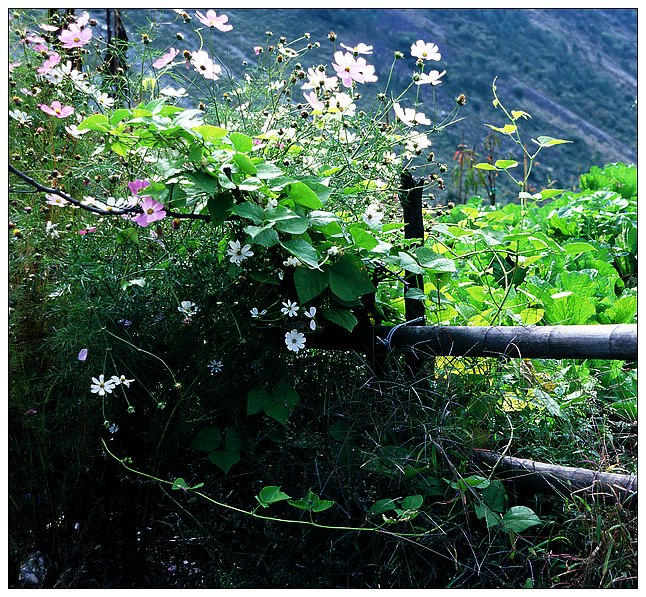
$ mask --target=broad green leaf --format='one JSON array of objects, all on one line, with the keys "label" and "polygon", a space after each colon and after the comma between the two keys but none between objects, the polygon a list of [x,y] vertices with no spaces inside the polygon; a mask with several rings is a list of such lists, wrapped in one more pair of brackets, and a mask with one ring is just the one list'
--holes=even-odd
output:
[{"label": "broad green leaf", "polygon": [[[558,296],[550,302],[546,301],[544,306],[545,310],[545,320],[547,324],[556,325],[582,325],[586,324],[596,316],[596,309],[588,298],[571,293],[566,296]],[[564,293],[557,293],[562,295]]]},{"label": "broad green leaf", "polygon": [[492,125],[486,124],[484,125],[488,127],[488,128],[506,135],[510,135],[515,132],[516,132],[517,128],[517,126],[512,124],[507,124],[503,127],[497,127]]},{"label": "broad green leaf", "polygon": [[456,271],[456,265],[454,260],[437,255],[425,247],[421,247],[415,250],[416,257],[420,265],[424,268],[426,273],[434,274],[451,273]]},{"label": "broad green leaf", "polygon": [[225,448],[230,451],[237,451],[241,449],[242,443],[240,438],[237,432],[233,429],[229,429],[226,433],[225,442]]},{"label": "broad green leaf", "polygon": [[508,532],[520,533],[532,526],[543,524],[538,516],[530,508],[523,506],[512,506],[504,515],[501,522],[501,526]]},{"label": "broad green leaf", "polygon": [[281,486],[265,486],[256,497],[256,500],[265,508],[272,504],[277,502],[291,499],[292,497],[281,491]]},{"label": "broad green leaf", "polygon": [[522,325],[534,325],[538,323],[543,319],[544,315],[544,309],[539,307],[529,307],[522,310],[519,314],[521,321]]},{"label": "broad green leaf", "polygon": [[483,500],[493,511],[501,513],[505,511],[507,500],[507,493],[501,480],[492,480],[489,486],[481,490],[481,495]]},{"label": "broad green leaf", "polygon": [[[122,120],[130,116],[130,110],[126,109],[116,109],[110,118],[110,124],[114,127]],[[80,124],[79,127],[80,129]]]},{"label": "broad green leaf", "polygon": [[310,489],[305,497],[298,500],[293,500],[288,502],[291,506],[308,511],[315,512],[320,512],[330,508],[334,505],[334,502],[330,500],[322,500]]},{"label": "broad green leaf", "polygon": [[197,188],[209,194],[215,194],[219,187],[218,179],[205,172],[201,172],[190,172],[185,174],[187,178],[195,183]]},{"label": "broad green leaf", "polygon": [[405,292],[405,299],[424,301],[428,299],[427,295],[419,288],[411,288]]},{"label": "broad green leaf", "polygon": [[243,153],[248,153],[252,151],[253,147],[253,139],[245,134],[237,132],[234,132],[229,135],[229,139],[230,139],[234,147],[238,152]]},{"label": "broad green leaf", "polygon": [[461,478],[454,482],[450,482],[450,486],[455,489],[466,490],[470,487],[481,489],[484,489],[490,485],[490,481],[486,478],[481,476],[476,475],[472,475],[472,476]]},{"label": "broad green leaf", "polygon": [[498,160],[494,163],[496,168],[505,170],[509,168],[513,168],[518,166],[518,162],[513,160]]},{"label": "broad green leaf", "polygon": [[316,270],[304,267],[296,267],[294,274],[294,283],[299,300],[303,304],[307,303],[322,293],[328,286],[328,275],[327,271]]},{"label": "broad green leaf", "polygon": [[588,243],[584,242],[573,242],[561,245],[565,253],[570,255],[579,254],[590,251],[597,251],[598,249],[592,245]]},{"label": "broad green leaf", "polygon": [[241,456],[239,451],[222,450],[220,451],[214,451],[209,454],[208,458],[212,463],[216,465],[226,473],[228,473],[232,466],[239,462]]},{"label": "broad green leaf", "polygon": [[128,149],[125,145],[118,141],[114,141],[110,146],[111,150],[115,153],[121,157],[126,157],[128,153]]},{"label": "broad green leaf", "polygon": [[267,247],[271,247],[279,242],[279,237],[277,232],[272,228],[273,224],[269,223],[262,226],[248,226],[244,228],[244,232],[250,236],[250,241],[256,244]]},{"label": "broad green leaf", "polygon": [[211,125],[201,125],[194,128],[193,130],[197,132],[202,136],[205,141],[212,141],[216,140],[221,139],[227,135],[228,131],[223,128]]},{"label": "broad green leaf", "polygon": [[423,274],[425,270],[422,266],[420,266],[414,258],[410,255],[400,250],[396,259],[398,260],[398,265],[407,271],[416,274]]},{"label": "broad green leaf", "polygon": [[301,239],[296,239],[280,242],[281,246],[287,250],[291,254],[296,257],[305,264],[313,268],[318,268],[318,256],[314,247],[306,241]]},{"label": "broad green leaf", "polygon": [[289,187],[289,196],[296,204],[301,205],[310,209],[320,209],[323,205],[317,194],[308,186],[302,182],[298,181],[290,184]]},{"label": "broad green leaf", "polygon": [[549,147],[560,144],[572,143],[572,141],[553,138],[548,136],[540,136],[535,139],[531,140],[541,147]]},{"label": "broad green leaf", "polygon": [[632,421],[637,421],[638,406],[637,397],[632,398],[628,398],[611,403],[610,406],[614,409],[628,418]]},{"label": "broad green leaf", "polygon": [[238,184],[238,188],[243,191],[254,191],[259,189],[265,186],[265,183],[255,176],[251,176],[246,178]]},{"label": "broad green leaf", "polygon": [[349,229],[355,244],[362,248],[369,250],[373,250],[379,243],[379,242],[374,236],[364,229],[359,226],[354,226]]},{"label": "broad green leaf", "polygon": [[189,445],[190,448],[201,451],[210,451],[215,450],[220,447],[222,440],[221,428],[217,426],[211,426],[200,430]]},{"label": "broad green leaf", "polygon": [[376,290],[370,279],[368,271],[365,265],[360,258],[352,255],[346,254],[329,267],[329,282],[330,288],[334,294],[344,301],[353,301],[366,294],[373,292]]},{"label": "broad green leaf", "polygon": [[254,387],[248,392],[247,399],[247,416],[261,412],[265,403],[271,400],[270,394],[264,389],[260,387]]},{"label": "broad green leaf", "polygon": [[103,114],[95,114],[86,118],[76,127],[80,130],[92,130],[96,131],[105,132],[109,131],[111,127],[107,116]]},{"label": "broad green leaf", "polygon": [[232,156],[233,163],[234,162],[242,172],[255,176],[257,173],[257,169],[248,156],[242,153],[237,153]]},{"label": "broad green leaf", "polygon": [[130,242],[135,244],[139,244],[139,239],[137,231],[134,227],[130,227],[119,231],[116,236],[116,242],[119,244],[124,244]]},{"label": "broad green leaf", "polygon": [[248,201],[232,206],[229,210],[234,214],[245,218],[251,220],[254,224],[258,225],[264,220],[264,212],[263,208],[256,204]]},{"label": "broad green leaf", "polygon": [[389,498],[384,498],[386,499],[377,500],[373,505],[368,511],[368,513],[374,515],[378,515],[387,512],[396,508],[396,504],[393,500]]},{"label": "broad green leaf", "polygon": [[276,221],[275,226],[276,229],[282,232],[298,235],[306,232],[310,225],[309,220],[306,218],[297,216],[287,219],[283,219]]},{"label": "broad green leaf", "polygon": [[402,508],[406,510],[418,510],[423,504],[424,499],[422,495],[413,495],[405,497],[402,501]]},{"label": "broad green leaf", "polygon": [[475,513],[479,519],[485,519],[487,528],[491,528],[499,525],[502,519],[501,515],[492,510],[486,503],[476,503],[474,506]]},{"label": "broad green leaf", "polygon": [[329,321],[342,327],[351,332],[358,323],[357,318],[352,313],[352,312],[346,309],[338,309],[325,307],[321,309],[323,317]]},{"label": "broad green leaf", "polygon": [[491,164],[487,163],[479,163],[474,165],[474,168],[482,170],[494,171],[498,171],[498,168]]},{"label": "broad green leaf", "polygon": [[283,171],[273,164],[268,162],[262,162],[255,165],[256,167],[256,176],[263,180],[273,179],[283,175]]},{"label": "broad green leaf", "polygon": [[637,315],[637,308],[638,302],[636,296],[622,296],[600,315],[600,323],[610,324],[635,323],[635,319]]},{"label": "broad green leaf", "polygon": [[234,198],[232,194],[227,192],[222,192],[210,196],[207,202],[207,209],[213,223],[220,226],[227,218],[229,216],[230,210],[234,203]]}]

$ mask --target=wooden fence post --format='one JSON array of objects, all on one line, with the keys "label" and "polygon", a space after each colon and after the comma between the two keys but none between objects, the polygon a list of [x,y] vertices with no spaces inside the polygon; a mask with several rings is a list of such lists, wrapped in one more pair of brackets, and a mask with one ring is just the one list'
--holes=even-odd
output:
[{"label": "wooden fence post", "polygon": [[[403,209],[404,235],[405,239],[418,239],[420,247],[424,242],[424,228],[422,210],[423,179],[416,179],[406,170],[401,176],[401,182],[400,201]],[[405,297],[405,318],[409,325],[425,325],[425,305],[423,301],[413,299]],[[404,294],[413,289],[424,290],[424,284],[423,275],[406,272],[404,279]],[[407,364],[413,372],[419,370],[422,360],[414,353],[410,353],[405,356]],[[433,366],[432,359],[429,365]]]}]

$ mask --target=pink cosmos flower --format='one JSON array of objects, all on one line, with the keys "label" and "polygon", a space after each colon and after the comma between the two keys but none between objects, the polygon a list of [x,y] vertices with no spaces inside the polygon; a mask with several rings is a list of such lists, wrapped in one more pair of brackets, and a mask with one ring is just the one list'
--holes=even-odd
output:
[{"label": "pink cosmos flower", "polygon": [[87,227],[84,229],[78,230],[78,234],[80,235],[84,235],[95,232],[97,229],[97,227]]},{"label": "pink cosmos flower", "polygon": [[84,361],[87,359],[88,353],[88,349],[86,348],[84,348],[80,350],[77,357],[79,361]]},{"label": "pink cosmos flower", "polygon": [[196,71],[206,79],[217,80],[222,69],[219,65],[214,63],[209,57],[206,51],[199,51],[192,54],[190,61]]},{"label": "pink cosmos flower", "polygon": [[153,68],[160,69],[172,62],[179,53],[179,50],[175,49],[176,48],[171,47],[168,53],[165,54],[156,60],[152,64]]},{"label": "pink cosmos flower", "polygon": [[333,55],[336,62],[331,64],[345,87],[351,87],[354,81],[362,83],[365,81],[364,80],[361,68],[354,56],[349,52],[344,52],[338,51]]},{"label": "pink cosmos flower", "polygon": [[10,74],[14,69],[21,65],[21,62],[9,62],[9,70]]},{"label": "pink cosmos flower", "polygon": [[128,183],[128,187],[131,193],[136,197],[140,189],[145,188],[150,185],[149,181],[137,179],[137,180]]},{"label": "pink cosmos flower", "polygon": [[229,17],[225,15],[218,16],[214,10],[208,10],[205,17],[200,11],[196,11],[196,15],[200,22],[208,27],[217,29],[224,32],[229,31],[234,27],[227,23]]},{"label": "pink cosmos flower", "polygon": [[28,42],[32,44],[45,44],[46,40],[42,37],[35,34],[31,34],[27,36],[26,35],[25,40]]},{"label": "pink cosmos flower", "polygon": [[54,52],[49,56],[37,70],[37,74],[44,74],[48,73],[51,69],[59,63],[61,59],[60,55]]},{"label": "pink cosmos flower", "polygon": [[88,28],[82,29],[76,24],[70,24],[68,29],[63,30],[61,34],[58,37],[62,43],[62,47],[66,49],[79,48],[89,43],[92,37],[92,31]]},{"label": "pink cosmos flower", "polygon": [[68,201],[61,197],[57,195],[51,194],[46,194],[45,196],[47,200],[47,204],[60,207],[63,207],[68,204]]},{"label": "pink cosmos flower", "polygon": [[255,55],[259,55],[263,50],[264,49],[260,46],[254,46],[254,51]]},{"label": "pink cosmos flower", "polygon": [[45,113],[58,118],[64,118],[74,113],[74,108],[71,106],[62,106],[60,102],[56,101],[52,101],[51,107],[45,104],[38,104],[38,107]]},{"label": "pink cosmos flower", "polygon": [[314,110],[321,111],[325,108],[324,103],[317,98],[316,93],[313,91],[308,94],[303,93],[303,95],[309,104]]},{"label": "pink cosmos flower", "polygon": [[39,24],[39,27],[43,30],[49,32],[54,32],[58,30],[58,27],[53,25],[43,24]]},{"label": "pink cosmos flower", "polygon": [[164,209],[164,205],[156,201],[151,196],[146,196],[142,198],[141,205],[143,212],[132,218],[134,222],[143,227],[147,226],[153,222],[163,219],[166,215],[166,211]]},{"label": "pink cosmos flower", "polygon": [[338,80],[337,76],[327,77],[325,70],[321,70],[318,68],[312,68],[310,67],[307,72],[308,82],[301,86],[302,89],[317,89],[322,88],[326,90],[333,91],[337,86]]}]

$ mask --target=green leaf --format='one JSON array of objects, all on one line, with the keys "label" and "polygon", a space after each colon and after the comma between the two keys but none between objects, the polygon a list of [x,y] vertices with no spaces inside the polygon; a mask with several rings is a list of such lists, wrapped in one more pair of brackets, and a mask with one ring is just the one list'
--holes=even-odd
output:
[{"label": "green leaf", "polygon": [[228,473],[232,466],[239,462],[241,456],[239,451],[221,450],[223,451],[214,451],[209,454],[208,458],[212,463],[216,465],[226,473]]},{"label": "green leaf", "polygon": [[257,204],[246,201],[244,202],[233,206],[229,209],[232,213],[241,217],[251,220],[254,224],[258,225],[264,220],[264,209]]},{"label": "green leaf", "polygon": [[256,175],[259,178],[263,180],[267,180],[276,178],[281,176],[285,173],[283,171],[273,164],[268,162],[262,162],[255,165],[257,170]]},{"label": "green leaf", "polygon": [[584,242],[573,242],[562,245],[563,251],[567,254],[572,255],[579,254],[590,251],[598,251],[598,249],[592,245],[588,243]]},{"label": "green leaf", "polygon": [[530,114],[524,111],[519,111],[513,110],[511,111],[512,117],[515,121],[516,120],[521,117],[525,119],[531,118]]},{"label": "green leaf", "polygon": [[126,157],[128,153],[128,149],[125,145],[118,141],[114,141],[110,146],[111,150],[115,153],[121,157]]},{"label": "green leaf", "polygon": [[189,447],[196,450],[209,452],[220,447],[222,440],[221,428],[216,426],[211,426],[200,430],[189,445]]},{"label": "green leaf", "polygon": [[424,497],[421,495],[413,495],[405,497],[402,501],[402,508],[406,510],[417,510],[423,505]]},{"label": "green leaf", "polygon": [[461,478],[454,482],[450,482],[450,486],[455,489],[459,489],[463,491],[467,490],[470,487],[481,489],[483,489],[489,486],[490,482],[487,478],[477,475],[472,475],[472,476]]},{"label": "green leaf", "polygon": [[350,232],[355,243],[360,247],[365,249],[370,250],[374,249],[380,242],[371,234],[364,229],[358,226],[354,226],[350,228]]},{"label": "green leaf", "polygon": [[130,110],[126,109],[116,109],[111,116],[109,121],[111,126],[115,127],[119,122],[130,116]]},{"label": "green leaf", "polygon": [[307,303],[322,293],[328,286],[328,272],[304,267],[296,267],[294,274],[294,283],[299,300],[303,304]]},{"label": "green leaf", "polygon": [[344,301],[353,301],[366,294],[377,291],[371,281],[367,268],[360,258],[352,255],[346,254],[329,267],[329,282],[330,288],[334,294]]},{"label": "green leaf", "polygon": [[277,232],[273,228],[273,223],[269,223],[262,226],[248,226],[244,228],[244,232],[248,234],[250,237],[251,242],[267,247],[273,246],[279,242],[279,237]]},{"label": "green leaf", "polygon": [[234,198],[232,194],[227,192],[223,192],[210,196],[207,202],[207,209],[211,218],[211,221],[216,225],[222,224],[228,217],[230,208],[234,205]]},{"label": "green leaf", "polygon": [[260,491],[259,495],[255,496],[260,505],[265,508],[269,507],[272,504],[277,502],[291,499],[292,497],[281,491],[281,486],[266,486]]},{"label": "green leaf", "polygon": [[253,139],[245,134],[237,132],[234,132],[229,135],[229,139],[230,139],[234,147],[238,152],[243,153],[248,153],[252,151],[253,147]]},{"label": "green leaf", "polygon": [[612,324],[621,324],[625,323],[629,324],[634,323],[637,315],[637,310],[638,302],[636,296],[623,296],[618,299],[607,309],[600,316],[601,323]]},{"label": "green leaf", "polygon": [[344,420],[341,420],[336,422],[329,427],[328,431],[331,437],[335,440],[341,442],[345,442],[350,434],[352,429],[352,427],[350,423]]},{"label": "green leaf", "polygon": [[488,127],[488,128],[506,135],[510,135],[515,132],[516,132],[517,128],[517,126],[512,124],[508,124],[503,127],[502,128],[487,124],[484,125]]},{"label": "green leaf", "polygon": [[248,156],[242,153],[237,153],[232,156],[233,162],[237,165],[240,170],[246,174],[255,175],[258,173],[256,168]]},{"label": "green leaf", "polygon": [[491,510],[502,513],[505,510],[507,502],[507,493],[501,480],[492,480],[489,486],[482,489],[481,494],[483,500]]},{"label": "green leaf", "polygon": [[405,298],[407,299],[425,301],[429,298],[427,296],[420,288],[411,288],[405,292]]},{"label": "green leaf", "polygon": [[225,443],[225,448],[230,451],[237,451],[241,449],[242,443],[241,439],[235,429],[229,429],[226,434]]},{"label": "green leaf", "polygon": [[228,131],[225,129],[217,126],[209,125],[201,125],[194,128],[193,130],[197,132],[202,136],[205,141],[213,141],[221,139],[227,135]]},{"label": "green leaf", "polygon": [[308,511],[315,512],[320,512],[330,508],[334,505],[334,501],[328,500],[322,500],[309,488],[308,494],[304,497],[298,500],[293,500],[288,502],[291,506]]},{"label": "green leaf", "polygon": [[289,219],[282,219],[276,222],[275,227],[278,231],[297,235],[305,233],[310,226],[309,219],[296,216]]},{"label": "green leaf", "polygon": [[563,293],[558,293],[552,296],[552,302],[546,301],[544,305],[545,309],[545,316],[546,323],[554,325],[584,325],[596,316],[596,310],[594,306],[588,298],[572,293],[567,294]]},{"label": "green leaf", "polygon": [[259,189],[265,186],[265,183],[258,178],[254,176],[250,176],[238,184],[238,188],[243,191],[254,191]]},{"label": "green leaf", "polygon": [[572,141],[553,138],[548,136],[540,136],[535,139],[531,140],[541,147],[549,147],[561,144],[572,143]]},{"label": "green leaf", "polygon": [[254,387],[248,392],[247,399],[247,416],[262,412],[265,403],[271,400],[270,394],[264,389],[260,387]]},{"label": "green leaf", "polygon": [[438,255],[425,247],[418,247],[415,252],[416,257],[420,265],[425,269],[426,273],[433,274],[451,273],[456,271],[456,265],[454,260]]},{"label": "green leaf", "polygon": [[302,182],[298,181],[290,184],[289,187],[289,196],[296,204],[301,205],[310,209],[320,209],[323,205],[317,194],[308,186]]},{"label": "green leaf", "polygon": [[318,268],[318,256],[314,247],[306,241],[301,239],[295,239],[286,241],[280,243],[282,247],[286,249],[291,254],[296,257],[305,264],[313,268]]},{"label": "green leaf", "polygon": [[505,513],[500,524],[506,531],[510,532],[519,533],[532,526],[543,524],[538,516],[530,508],[523,506],[513,506]]},{"label": "green leaf", "polygon": [[299,397],[295,389],[289,384],[285,382],[279,382],[274,388],[270,397],[264,400],[263,409],[266,415],[274,419],[284,425],[287,425],[290,416],[300,401]]},{"label": "green leaf", "polygon": [[321,309],[323,317],[329,321],[346,329],[351,332],[358,323],[357,318],[352,313],[352,312],[346,309],[325,308]]},{"label": "green leaf", "polygon": [[498,160],[494,163],[496,168],[505,170],[509,168],[513,168],[518,166],[518,162],[513,160]]},{"label": "green leaf", "polygon": [[474,165],[474,168],[482,170],[494,171],[498,171],[498,167],[497,169],[494,165],[487,163],[479,163]]},{"label": "green leaf", "polygon": [[176,490],[181,489],[188,489],[189,487],[188,485],[183,478],[177,478],[174,482],[172,486],[172,489]]},{"label": "green leaf", "polygon": [[215,194],[219,187],[218,179],[211,175],[205,172],[201,172],[192,172],[186,173],[186,177],[193,182],[200,190],[212,195]]},{"label": "green leaf", "polygon": [[80,130],[92,130],[102,132],[107,132],[111,127],[107,116],[103,114],[95,114],[86,118],[76,127]]},{"label": "green leaf", "polygon": [[116,242],[119,244],[125,244],[131,242],[135,244],[139,244],[139,239],[137,230],[133,227],[122,230],[119,231],[116,236]]},{"label": "green leaf", "polygon": [[398,260],[398,265],[405,270],[415,274],[423,274],[425,270],[418,263],[412,256],[407,253],[400,251],[396,259]]},{"label": "green leaf", "polygon": [[376,501],[373,505],[368,511],[368,513],[374,515],[378,515],[387,512],[396,508],[396,504],[393,500],[389,498],[385,498]]}]

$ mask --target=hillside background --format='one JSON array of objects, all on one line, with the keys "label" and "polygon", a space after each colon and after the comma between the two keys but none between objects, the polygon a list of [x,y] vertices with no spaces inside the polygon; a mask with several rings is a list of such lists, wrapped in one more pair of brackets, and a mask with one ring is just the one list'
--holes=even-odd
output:
[{"label": "hillside background", "polygon": [[[235,74],[243,74],[245,61],[255,63],[254,46],[266,44],[266,30],[292,41],[309,31],[312,41],[320,41],[321,49],[308,55],[302,66],[331,63],[333,51],[326,34],[334,30],[338,35],[337,43],[353,46],[361,41],[374,46],[374,55],[365,57],[375,66],[380,82],[361,89],[365,96],[379,92],[387,77],[396,49],[405,53],[407,59],[398,61],[394,71],[395,91],[405,88],[415,67],[409,48],[418,39],[438,44],[443,58],[438,67],[447,71],[442,85],[435,88],[438,109],[450,112],[459,93],[467,95],[467,103],[459,115],[466,118],[434,141],[436,157],[453,168],[453,158],[457,145],[463,142],[484,160],[483,141],[489,130],[483,124],[505,125],[500,112],[492,108],[492,83],[496,76],[500,99],[508,108],[528,111],[533,120],[521,123],[524,139],[544,135],[571,140],[571,144],[541,152],[530,183],[539,189],[549,185],[558,188],[574,188],[581,172],[614,161],[635,163],[637,131],[637,11],[633,9],[234,9],[218,8],[217,12],[227,14],[235,29],[217,38],[222,40],[222,52]],[[122,11],[128,28],[154,21],[170,25],[153,27],[153,43],[160,49],[180,43],[197,48],[198,38],[177,42],[174,33],[190,31],[175,18],[174,12],[138,9]],[[497,159],[520,158],[514,146],[503,145]],[[430,111],[433,92],[426,87],[422,92]]]}]

